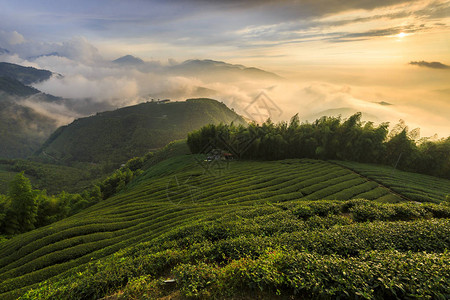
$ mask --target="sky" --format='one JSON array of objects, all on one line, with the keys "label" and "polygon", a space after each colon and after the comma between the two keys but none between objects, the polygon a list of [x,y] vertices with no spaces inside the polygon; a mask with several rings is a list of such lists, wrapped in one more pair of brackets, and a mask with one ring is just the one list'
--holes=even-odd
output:
[{"label": "sky", "polygon": [[[191,90],[194,85],[218,91],[217,97],[238,109],[244,108],[263,90],[280,108],[283,114],[272,117],[286,120],[296,113],[305,118],[327,110],[347,107],[368,112],[378,121],[396,122],[403,118],[411,127],[420,127],[424,135],[450,136],[450,1],[434,0],[413,1],[397,0],[288,0],[284,1],[258,0],[243,1],[179,0],[157,1],[148,0],[50,1],[12,1],[0,0],[0,47],[9,51],[0,55],[0,60],[49,69],[64,75],[38,87],[43,91],[73,98],[89,97],[118,106],[137,103],[143,94],[172,95],[173,90]],[[277,82],[218,80],[213,82],[191,75],[162,75],[160,70],[189,59],[209,59],[259,68],[279,75],[286,80]],[[127,54],[140,57],[155,68],[148,70],[115,69],[104,63]],[[393,104],[381,106],[378,102]]]}]

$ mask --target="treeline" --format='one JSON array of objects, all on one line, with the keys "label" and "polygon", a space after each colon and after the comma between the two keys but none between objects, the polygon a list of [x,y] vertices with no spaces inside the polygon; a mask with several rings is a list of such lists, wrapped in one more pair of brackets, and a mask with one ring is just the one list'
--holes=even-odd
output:
[{"label": "treeline", "polygon": [[126,164],[104,180],[79,194],[74,194],[63,192],[56,195],[47,195],[46,190],[41,190],[33,189],[30,180],[26,177],[23,172],[17,174],[14,179],[9,185],[8,193],[5,195],[0,194],[0,234],[13,235],[29,231],[52,223],[72,215],[92,205],[108,198],[124,189],[128,183],[143,172],[141,169],[145,161],[151,157],[153,153],[149,153],[148,155],[131,159]]},{"label": "treeline", "polygon": [[402,170],[421,173],[450,179],[450,137],[436,141],[432,141],[426,138],[416,141],[418,130],[409,131],[402,121],[389,133],[389,123],[383,123],[377,126],[370,122],[361,122],[361,113],[357,113],[343,121],[340,117],[323,117],[312,123],[300,123],[298,115],[293,116],[289,123],[283,122],[275,124],[269,119],[261,125],[251,123],[247,127],[240,125],[208,125],[189,134],[187,142],[192,153],[200,153],[216,147],[231,152],[236,157],[247,159],[274,160],[292,158],[309,158],[327,160],[341,160],[390,165]]}]

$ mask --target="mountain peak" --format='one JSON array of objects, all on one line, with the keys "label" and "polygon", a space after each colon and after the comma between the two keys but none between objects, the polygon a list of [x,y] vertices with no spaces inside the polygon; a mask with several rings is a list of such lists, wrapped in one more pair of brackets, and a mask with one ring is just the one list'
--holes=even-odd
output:
[{"label": "mountain peak", "polygon": [[125,55],[113,61],[114,63],[126,65],[137,65],[142,64],[145,62],[140,58],[136,57],[132,55]]}]

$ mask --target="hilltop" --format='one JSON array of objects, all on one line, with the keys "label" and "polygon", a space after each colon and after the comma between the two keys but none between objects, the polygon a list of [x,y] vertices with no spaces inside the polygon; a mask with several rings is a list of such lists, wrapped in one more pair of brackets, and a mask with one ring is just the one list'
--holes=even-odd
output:
[{"label": "hilltop", "polygon": [[94,116],[78,119],[66,126],[61,127],[48,139],[37,153],[35,158],[45,161],[64,163],[75,162],[106,163],[120,164],[135,156],[140,156],[152,149],[160,148],[174,140],[186,138],[188,133],[207,124],[217,124],[222,123],[227,124],[233,122],[240,124],[246,123],[241,117],[218,101],[210,99],[190,99],[182,102],[149,102],[122,108],[112,111],[98,113]]},{"label": "hilltop", "polygon": [[[393,192],[389,186],[360,175],[357,170],[371,166],[360,164],[354,170],[326,161],[307,159],[291,159],[275,161],[236,161],[204,167],[202,155],[188,155],[186,144],[178,143],[179,151],[172,147],[157,155],[163,159],[149,161],[144,172],[119,193],[66,219],[21,235],[0,244],[0,298],[13,299],[26,293],[23,299],[97,299],[112,294],[123,299],[148,297],[155,299],[166,296],[204,298],[217,298],[270,299],[277,295],[301,295],[305,297],[334,297],[352,298],[362,293],[368,298],[384,298],[396,295],[402,298],[413,293],[422,296],[440,297],[450,292],[443,279],[449,270],[450,207],[425,201],[445,202],[443,195],[450,193],[448,180],[417,174],[416,188],[434,187],[435,199],[423,198],[424,203],[407,202],[401,192]],[[380,167],[370,177],[389,183],[392,168]],[[408,186],[410,180],[402,175],[395,174],[395,186]]]}]

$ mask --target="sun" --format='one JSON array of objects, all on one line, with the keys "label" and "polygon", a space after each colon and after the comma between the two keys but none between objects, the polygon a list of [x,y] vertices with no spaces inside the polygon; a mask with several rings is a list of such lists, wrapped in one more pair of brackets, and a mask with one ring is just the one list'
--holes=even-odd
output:
[{"label": "sun", "polygon": [[401,32],[395,36],[399,37],[397,38],[402,38],[408,35],[409,34],[403,33],[405,32]]}]

